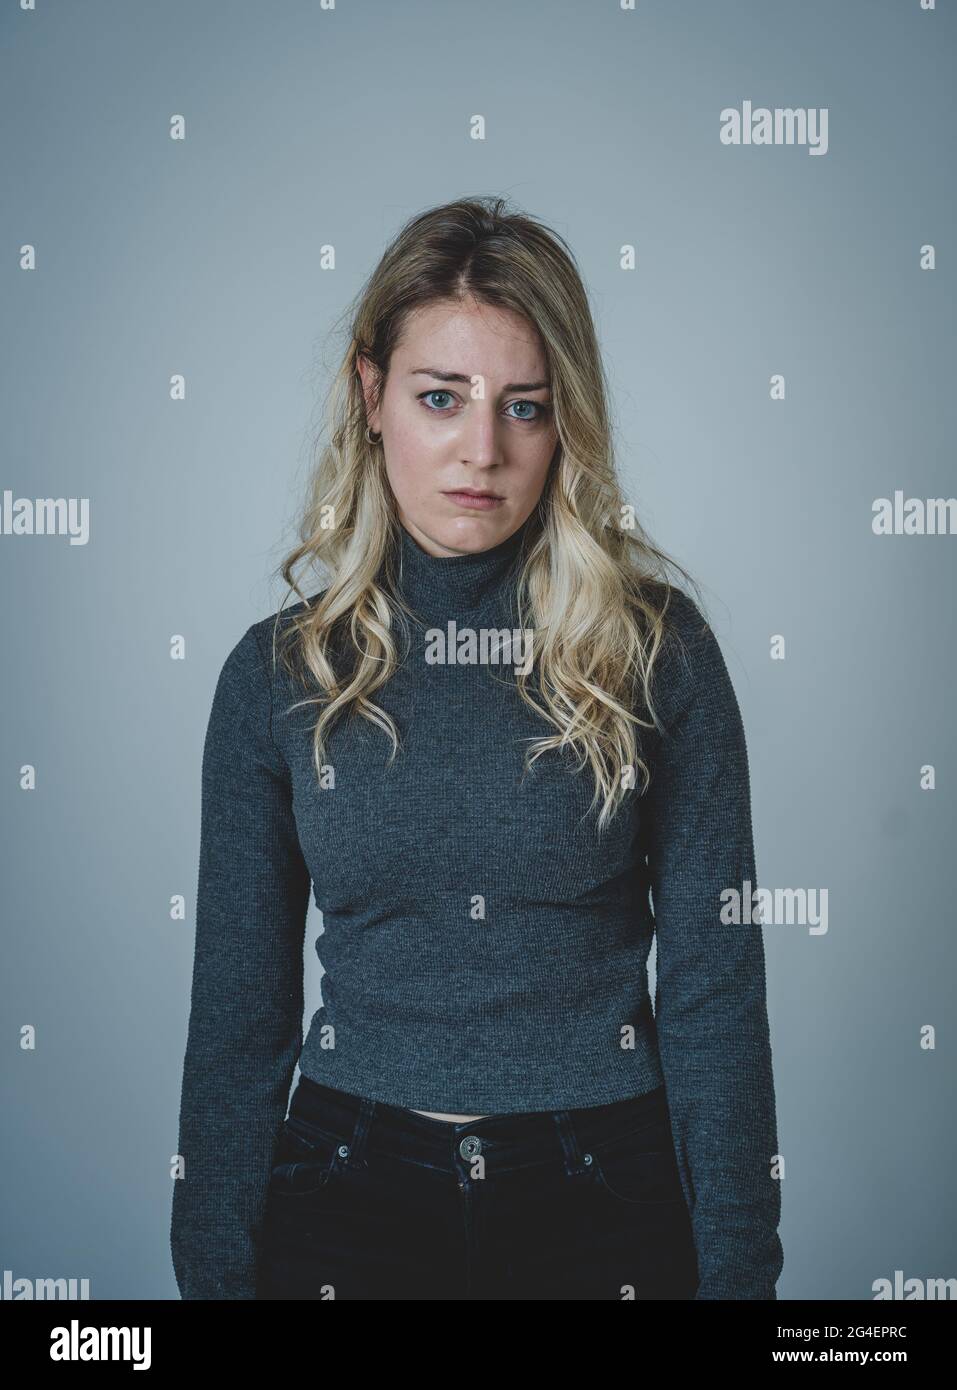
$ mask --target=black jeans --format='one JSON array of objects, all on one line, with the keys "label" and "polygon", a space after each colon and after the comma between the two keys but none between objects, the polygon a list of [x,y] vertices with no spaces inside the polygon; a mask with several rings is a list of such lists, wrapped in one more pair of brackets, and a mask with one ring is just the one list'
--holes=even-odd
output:
[{"label": "black jeans", "polygon": [[583,1109],[489,1116],[471,1123],[450,1123],[325,1087],[303,1076],[294,1090],[271,1177],[259,1244],[258,1297],[263,1299],[488,1300],[616,1299],[692,1300],[699,1278],[691,1228],[674,1152],[664,1087],[631,1100]]}]

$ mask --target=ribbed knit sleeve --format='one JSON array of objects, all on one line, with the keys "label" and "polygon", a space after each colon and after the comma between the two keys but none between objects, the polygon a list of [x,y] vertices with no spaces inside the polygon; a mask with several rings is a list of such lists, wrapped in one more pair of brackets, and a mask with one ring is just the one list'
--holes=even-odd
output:
[{"label": "ribbed knit sleeve", "polygon": [[648,860],[657,942],[656,1026],[675,1143],[682,1173],[691,1183],[693,1228],[700,1272],[698,1299],[773,1300],[784,1257],[779,1237],[780,1187],[770,1168],[777,1150],[776,1113],[767,1009],[764,943],[760,924],[722,924],[724,889],[747,893],[756,886],[747,747],[738,703],[718,642],[691,598],[675,590],[665,622],[673,622],[684,647],[672,646],[662,669],[668,730],[653,756],[653,780],[646,799]]},{"label": "ribbed knit sleeve", "polygon": [[256,1244],[272,1163],[286,1112],[291,1081],[302,1045],[303,945],[310,881],[294,822],[289,771],[272,735],[272,686],[257,632],[251,627],[230,653],[219,676],[206,735],[202,767],[201,834],[191,1001],[183,1072],[178,1141],[186,1174],[174,1182],[170,1246],[178,1286],[183,1299],[253,1299],[256,1295]]}]

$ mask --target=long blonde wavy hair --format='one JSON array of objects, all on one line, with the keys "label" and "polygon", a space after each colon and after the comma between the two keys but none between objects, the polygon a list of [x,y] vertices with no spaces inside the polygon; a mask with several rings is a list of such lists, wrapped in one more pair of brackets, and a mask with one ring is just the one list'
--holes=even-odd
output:
[{"label": "long blonde wavy hair", "polygon": [[[667,571],[673,567],[699,592],[687,571],[650,542],[616,476],[603,366],[585,289],[573,255],[563,238],[531,216],[508,210],[505,198],[460,199],[416,215],[399,231],[347,313],[352,336],[325,403],[330,442],[315,439],[316,462],[295,546],[278,571],[303,606],[298,613],[277,613],[272,656],[277,661],[277,629],[285,621],[278,656],[289,671],[320,692],[298,703],[319,707],[312,748],[317,775],[323,768],[329,731],[348,710],[383,728],[392,742],[391,761],[400,747],[395,722],[371,699],[400,663],[394,634],[408,608],[393,575],[401,533],[381,444],[367,439],[366,404],[356,363],[361,353],[378,369],[380,394],[408,315],[434,302],[476,301],[517,312],[536,327],[545,350],[558,440],[543,492],[520,553],[517,593],[521,628],[535,632],[533,667],[516,680],[521,698],[556,731],[531,743],[524,770],[549,750],[571,748],[593,771],[600,833],[620,808],[636,768],[650,781],[635,728],[657,725],[652,688],[654,670],[666,636],[665,617],[672,588]],[[328,586],[309,603],[293,572],[317,564],[328,572]]]}]

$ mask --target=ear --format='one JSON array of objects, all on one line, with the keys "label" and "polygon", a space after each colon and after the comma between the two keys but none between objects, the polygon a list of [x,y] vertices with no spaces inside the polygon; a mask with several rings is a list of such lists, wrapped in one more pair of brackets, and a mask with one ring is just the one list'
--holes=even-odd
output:
[{"label": "ear", "polygon": [[380,429],[379,411],[374,401],[374,393],[378,385],[380,378],[379,370],[368,357],[361,353],[357,355],[356,364],[364,397],[367,421],[367,426],[377,433]]}]

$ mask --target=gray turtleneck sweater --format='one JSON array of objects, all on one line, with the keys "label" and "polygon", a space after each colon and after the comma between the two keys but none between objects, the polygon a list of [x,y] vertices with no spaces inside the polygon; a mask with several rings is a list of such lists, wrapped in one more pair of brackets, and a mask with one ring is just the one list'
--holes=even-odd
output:
[{"label": "gray turtleneck sweater", "polygon": [[[490,1114],[578,1108],[622,1101],[665,1083],[682,1183],[692,1216],[701,1280],[698,1299],[773,1299],[783,1259],[778,1233],[780,1190],[770,1171],[778,1147],[761,926],[722,923],[722,891],[756,888],[747,752],[738,704],[718,643],[690,598],[675,590],[667,618],[683,645],[669,642],[659,660],[655,707],[669,735],[640,731],[652,786],[640,796],[641,777],[603,836],[597,833],[591,771],[577,772],[574,755],[543,754],[522,780],[526,743],[552,730],[520,700],[513,681],[522,643],[489,662],[488,634],[514,628],[514,565],[526,524],[504,543],[476,555],[434,558],[401,530],[399,585],[420,620],[395,676],[373,697],[395,719],[402,745],[390,766],[388,735],[359,717],[339,724],[330,736],[321,786],[312,763],[311,709],[288,711],[304,692],[271,658],[273,617],[252,625],[228,655],[216,687],[205,743],[194,967],[178,1140],[186,1172],[174,1185],[171,1244],[178,1287],[188,1299],[254,1299],[257,1238],[294,1070],[328,1086],[398,1106],[443,1113]],[[315,944],[323,967],[322,1002],[303,1041],[303,943],[310,884],[324,924]],[[653,1014],[646,968],[655,935],[657,987]]]}]

